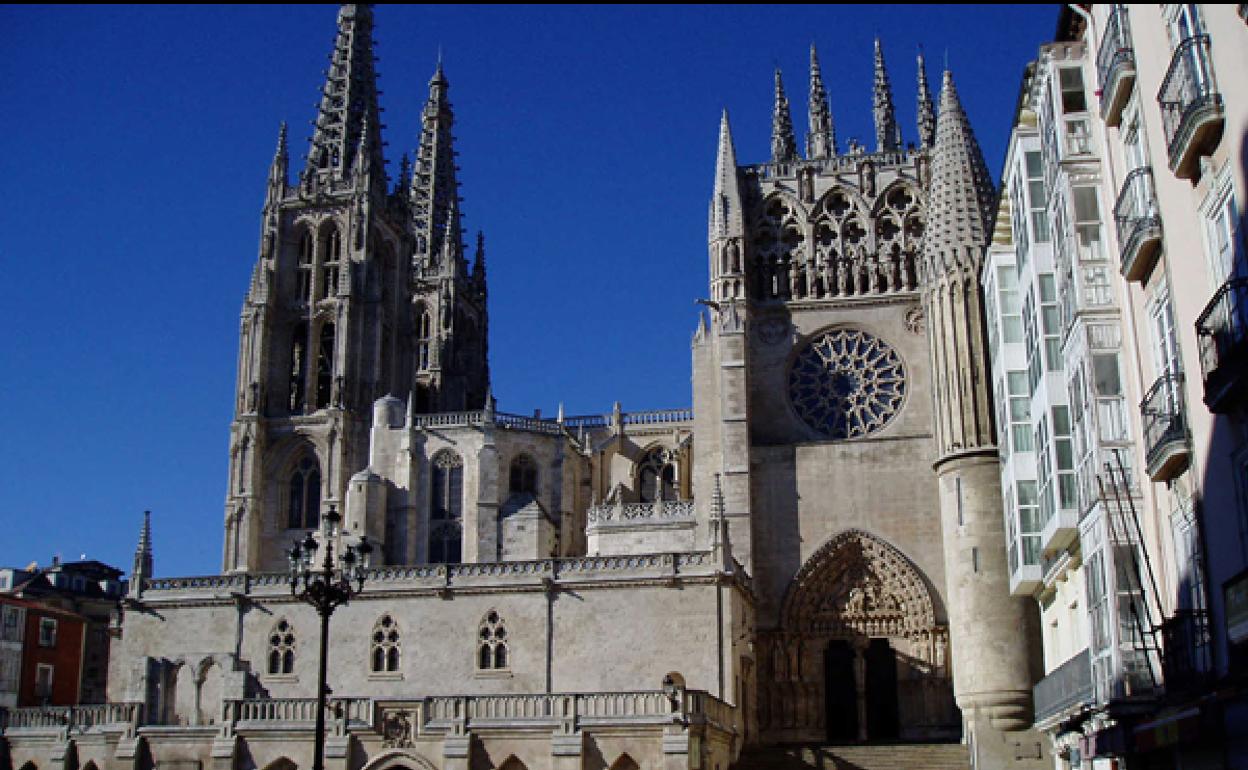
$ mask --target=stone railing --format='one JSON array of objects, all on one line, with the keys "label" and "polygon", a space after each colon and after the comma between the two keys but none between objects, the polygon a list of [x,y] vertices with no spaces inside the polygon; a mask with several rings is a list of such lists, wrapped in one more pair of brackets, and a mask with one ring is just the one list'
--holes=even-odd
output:
[{"label": "stone railing", "polygon": [[[611,415],[592,415],[568,417],[561,419],[481,410],[471,411],[423,414],[413,415],[411,422],[414,428],[478,427],[490,422],[501,428],[554,435],[583,428],[596,429],[610,427],[613,419]],[[693,419],[692,409],[680,409],[654,410],[620,413],[621,423],[625,425],[653,425],[688,422]]]},{"label": "stone railing", "polygon": [[588,520],[590,525],[613,524],[621,525],[635,523],[658,521],[692,521],[694,517],[694,502],[690,500],[660,501],[637,503],[605,503],[591,506],[588,511]]},{"label": "stone railing", "polygon": [[132,702],[50,707],[34,707],[10,709],[0,709],[0,731],[27,730],[67,729],[76,732],[111,728],[121,731],[139,724],[142,714],[142,704]]},{"label": "stone railing", "polygon": [[434,413],[413,415],[411,421],[413,427],[429,428],[477,426],[483,424],[485,420],[485,411],[481,410],[474,411]]},{"label": "stone railing", "polygon": [[855,171],[861,163],[869,160],[878,171],[890,167],[904,166],[913,164],[920,151],[912,150],[887,150],[878,152],[850,152],[824,159],[808,160],[796,160],[791,162],[765,163],[747,167],[747,169],[770,178],[794,175],[799,169],[812,168],[825,173]]},{"label": "stone railing", "polygon": [[693,421],[693,409],[668,409],[626,413],[622,413],[622,423],[626,425],[639,425],[662,424]]},{"label": "stone railing", "polygon": [[[224,704],[224,722],[235,727],[254,728],[268,725],[315,722],[318,701],[314,698],[273,698],[264,699],[226,700]],[[327,705],[327,722],[335,724],[341,729],[352,726],[371,726],[374,722],[372,700],[360,697],[328,698]]]}]

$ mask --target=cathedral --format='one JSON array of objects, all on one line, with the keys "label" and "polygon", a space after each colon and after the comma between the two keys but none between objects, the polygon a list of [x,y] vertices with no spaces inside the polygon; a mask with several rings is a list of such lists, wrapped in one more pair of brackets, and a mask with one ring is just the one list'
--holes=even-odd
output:
[{"label": "cathedral", "polygon": [[326,765],[334,770],[766,768],[776,746],[885,747],[900,763],[910,747],[926,746],[951,767],[1037,768],[1050,762],[1032,723],[1034,608],[1009,594],[987,346],[978,275],[993,229],[994,186],[948,71],[934,101],[919,59],[917,139],[904,143],[880,44],[875,44],[874,147],[838,144],[815,49],[810,49],[809,129],[799,150],[788,98],[777,70],[770,159],[740,165],[726,112],[720,124],[708,219],[708,289],[692,333],[692,408],[590,415],[524,416],[497,411],[490,385],[485,243],[464,244],[448,79],[440,64],[429,83],[414,164],[404,161],[393,185],[385,173],[369,6],[343,6],[306,164],[292,171],[284,125],[268,175],[259,252],[242,307],[221,574],[202,578],[153,577],[147,536],[141,541],[123,614],[115,625],[107,704],[89,713],[93,731],[6,732],[12,768],[287,770],[311,764],[320,618],[290,591],[291,542],[373,543],[374,558],[360,593],[331,617]]}]

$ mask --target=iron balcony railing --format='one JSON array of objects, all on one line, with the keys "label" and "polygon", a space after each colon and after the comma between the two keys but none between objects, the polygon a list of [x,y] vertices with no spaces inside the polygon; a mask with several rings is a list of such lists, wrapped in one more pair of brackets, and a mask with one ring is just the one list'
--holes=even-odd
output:
[{"label": "iron balcony railing", "polygon": [[1089,650],[1085,649],[1050,673],[1033,687],[1033,697],[1036,723],[1042,722],[1052,717],[1093,704],[1095,696]]},{"label": "iron balcony railing", "polygon": [[1162,634],[1164,647],[1162,662],[1167,694],[1171,696],[1184,694],[1200,688],[1208,683],[1213,672],[1209,620],[1207,610],[1176,610],[1173,616],[1162,624]]},{"label": "iron balcony railing", "polygon": [[1195,35],[1184,40],[1177,46],[1157,97],[1161,111],[1170,167],[1181,176],[1187,176],[1181,168],[1190,165],[1194,142],[1219,139],[1222,132],[1203,132],[1199,129],[1221,124],[1222,100],[1216,88],[1210,55],[1210,40],[1208,35]]},{"label": "iron balcony railing", "polygon": [[1121,272],[1130,280],[1144,280],[1161,240],[1161,220],[1159,216],[1152,169],[1148,167],[1141,167],[1130,172],[1125,179],[1115,205],[1114,212],[1118,238],[1121,251]]},{"label": "iron balcony railing", "polygon": [[1223,410],[1243,378],[1246,364],[1245,356],[1248,340],[1248,277],[1228,279],[1217,291],[1196,322],[1196,328],[1205,392],[1204,401],[1215,414]]},{"label": "iron balcony railing", "polygon": [[1167,480],[1185,468],[1186,447],[1189,437],[1185,414],[1183,391],[1183,376],[1181,372],[1166,372],[1155,381],[1145,396],[1140,406],[1143,424],[1146,458],[1149,474],[1155,481]]},{"label": "iron balcony railing", "polygon": [[1135,60],[1126,6],[1114,5],[1110,13],[1097,57],[1097,70],[1102,102],[1102,115],[1111,126],[1116,124],[1130,86],[1134,82]]}]

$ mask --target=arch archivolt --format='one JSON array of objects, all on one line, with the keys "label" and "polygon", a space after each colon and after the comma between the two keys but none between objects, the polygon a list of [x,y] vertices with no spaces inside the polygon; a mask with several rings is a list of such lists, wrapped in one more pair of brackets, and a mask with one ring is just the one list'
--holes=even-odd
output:
[{"label": "arch archivolt", "polygon": [[409,749],[392,749],[383,752],[366,763],[361,770],[397,770],[401,768],[405,770],[437,770],[437,766],[423,756]]}]

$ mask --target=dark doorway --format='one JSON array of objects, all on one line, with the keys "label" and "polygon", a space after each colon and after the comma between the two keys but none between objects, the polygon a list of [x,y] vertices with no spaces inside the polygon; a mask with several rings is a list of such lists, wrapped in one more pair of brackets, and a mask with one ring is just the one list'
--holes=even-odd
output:
[{"label": "dark doorway", "polygon": [[847,640],[833,640],[826,648],[824,658],[825,680],[825,709],[827,740],[832,743],[852,742],[858,740],[858,697],[854,667],[855,652]]},{"label": "dark doorway", "polygon": [[866,703],[868,736],[871,741],[895,740],[899,733],[899,726],[896,655],[888,639],[872,639],[865,655],[866,669]]}]

